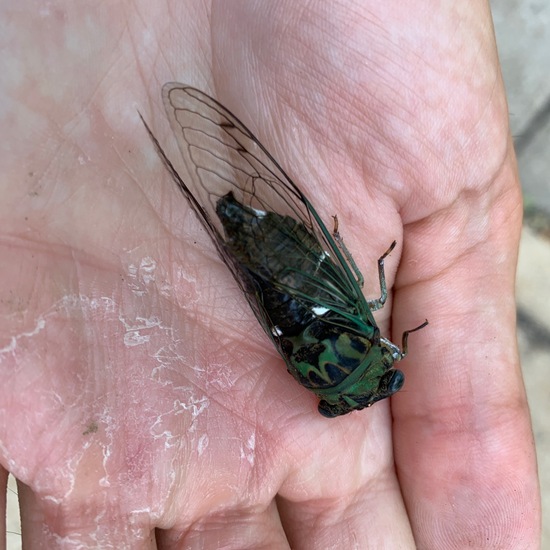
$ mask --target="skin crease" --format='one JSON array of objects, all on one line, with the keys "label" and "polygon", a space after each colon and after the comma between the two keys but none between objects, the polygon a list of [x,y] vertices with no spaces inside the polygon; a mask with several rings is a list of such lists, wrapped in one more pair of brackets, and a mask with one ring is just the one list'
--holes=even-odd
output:
[{"label": "skin crease", "polygon": [[[26,548],[278,548],[309,549],[350,548],[537,548],[540,534],[540,507],[534,446],[515,338],[514,278],[522,211],[520,189],[488,4],[484,2],[366,2],[221,2],[3,3],[1,144],[0,270],[0,464],[19,478],[23,541]],[[377,298],[376,260],[395,238],[399,244],[385,262],[390,300],[376,316],[383,334],[400,345],[401,333],[428,318],[431,325],[410,337],[404,390],[367,410],[328,421],[316,412],[316,398],[291,379],[205,234],[159,161],[136,113],[139,109],[178,168],[178,150],[160,102],[160,86],[171,79],[191,84],[216,97],[248,125],[312,201],[328,227],[337,213],[341,233],[365,277],[365,295]]]}]

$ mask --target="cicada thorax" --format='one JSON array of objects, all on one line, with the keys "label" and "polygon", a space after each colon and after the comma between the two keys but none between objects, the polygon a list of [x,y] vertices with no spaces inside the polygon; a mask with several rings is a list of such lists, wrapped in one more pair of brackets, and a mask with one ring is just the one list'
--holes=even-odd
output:
[{"label": "cicada thorax", "polygon": [[329,312],[314,320],[302,333],[282,338],[282,347],[290,371],[300,383],[321,398],[318,410],[327,417],[334,417],[367,407],[401,389],[404,379],[403,373],[393,367],[395,359],[391,349],[382,341],[377,327],[363,324],[357,325],[333,312]]},{"label": "cicada thorax", "polygon": [[338,386],[348,379],[351,374],[366,366],[365,360],[370,357],[373,349],[379,346],[379,330],[375,327],[361,331],[339,315],[329,311],[323,315],[316,318],[297,335],[282,335],[284,352],[294,369],[293,375],[306,387],[313,390],[325,390]]}]

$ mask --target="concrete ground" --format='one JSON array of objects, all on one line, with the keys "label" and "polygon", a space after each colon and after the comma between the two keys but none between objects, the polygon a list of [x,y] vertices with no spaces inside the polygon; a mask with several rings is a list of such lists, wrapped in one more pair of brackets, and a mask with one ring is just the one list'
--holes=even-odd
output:
[{"label": "concrete ground", "polygon": [[[543,499],[543,548],[550,549],[550,311],[550,51],[550,2],[546,0],[492,0],[491,5],[504,78],[508,92],[510,116],[524,193],[526,212],[519,260],[517,286],[518,316],[518,335],[525,381],[530,404],[536,442]],[[8,490],[8,550],[21,549],[21,542],[16,493]],[[16,487],[11,478],[9,487]]]}]

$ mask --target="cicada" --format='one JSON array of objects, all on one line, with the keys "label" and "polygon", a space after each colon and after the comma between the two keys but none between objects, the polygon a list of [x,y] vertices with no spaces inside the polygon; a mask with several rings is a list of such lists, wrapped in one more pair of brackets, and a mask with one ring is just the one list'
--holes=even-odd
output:
[{"label": "cicada", "polygon": [[221,257],[232,273],[261,325],[285,361],[288,371],[299,383],[319,397],[318,412],[327,417],[334,417],[367,407],[401,389],[405,376],[392,365],[407,354],[408,334],[425,326],[427,321],[402,335],[402,349],[381,335],[372,313],[383,306],[387,298],[383,261],[395,245],[395,241],[378,261],[380,298],[366,300],[361,289],[364,280],[338,232],[336,220],[332,231],[327,228],[310,202],[256,137],[239,119],[217,101],[195,88],[177,83],[166,83],[162,91],[164,105],[183,157],[186,173],[179,175],[142,118],[161,158],[175,182],[209,234]]}]

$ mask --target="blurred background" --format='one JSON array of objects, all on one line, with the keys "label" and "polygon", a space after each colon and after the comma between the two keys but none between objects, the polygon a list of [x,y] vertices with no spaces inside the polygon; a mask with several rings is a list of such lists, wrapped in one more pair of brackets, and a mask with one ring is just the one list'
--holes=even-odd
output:
[{"label": "blurred background", "polygon": [[[546,0],[491,0],[495,30],[503,74],[507,89],[512,133],[514,138],[524,196],[525,208],[524,226],[520,251],[517,282],[518,336],[525,382],[530,405],[536,442],[543,501],[543,549],[550,549],[550,2]],[[8,495],[8,550],[17,550],[21,548],[20,526],[14,480],[10,477]]]},{"label": "blurred background", "polygon": [[497,44],[508,96],[511,129],[514,139],[524,197],[524,224],[520,250],[516,288],[517,296],[518,335],[524,378],[530,406],[537,451],[543,506],[543,549],[550,549],[550,244],[550,2],[546,0],[491,0]]}]

